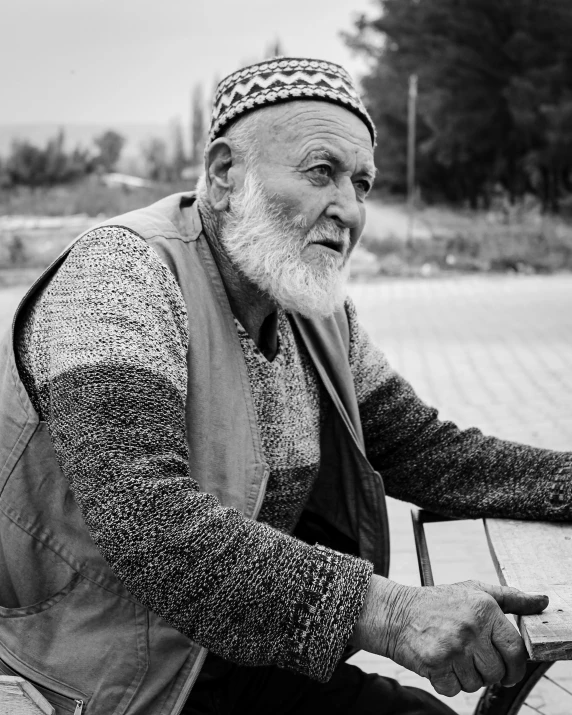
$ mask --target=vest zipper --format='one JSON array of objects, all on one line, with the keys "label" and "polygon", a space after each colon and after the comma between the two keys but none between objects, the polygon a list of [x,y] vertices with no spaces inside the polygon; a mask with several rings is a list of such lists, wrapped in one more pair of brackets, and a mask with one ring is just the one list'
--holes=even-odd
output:
[{"label": "vest zipper", "polygon": [[201,669],[206,658],[208,652],[206,648],[201,648],[201,649],[191,669],[191,671],[180,691],[176,701],[171,711],[170,715],[180,715],[183,708]]},{"label": "vest zipper", "polygon": [[75,698],[71,695],[65,695],[28,678],[15,670],[6,662],[0,658],[0,676],[5,675],[14,677],[23,678],[39,691],[41,695],[51,701],[55,708],[65,709],[68,713],[71,705],[75,703],[74,715],[83,715],[85,704],[84,700]]}]

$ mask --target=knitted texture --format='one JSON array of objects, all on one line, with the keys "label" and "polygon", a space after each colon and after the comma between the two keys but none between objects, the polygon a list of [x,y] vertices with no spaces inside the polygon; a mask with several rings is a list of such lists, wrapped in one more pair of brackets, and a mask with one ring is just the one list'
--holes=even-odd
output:
[{"label": "knitted texture", "polygon": [[286,314],[280,311],[278,326],[278,351],[272,362],[268,361],[239,322],[235,319],[245,359],[257,417],[265,460],[270,469],[265,497],[258,519],[291,534],[297,522],[317,476],[320,459],[320,428],[326,407],[326,394],[318,380],[307,352],[296,340]]},{"label": "knitted texture", "polygon": [[376,138],[375,126],[360,98],[351,76],[340,66],[334,63],[311,59],[282,57],[252,65],[241,69],[227,76],[218,84],[214,100],[208,141],[213,141],[233,122],[246,113],[263,107],[294,100],[309,100],[330,102],[342,106],[358,116],[367,126],[374,145]]},{"label": "knitted texture", "polygon": [[[143,241],[122,229],[104,228],[83,237],[23,319],[17,339],[20,372],[36,408],[49,425],[55,450],[94,540],[120,580],[144,604],[193,639],[231,661],[247,665],[278,664],[319,679],[328,679],[359,615],[371,575],[368,563],[321,547],[311,547],[289,536],[315,477],[319,455],[319,431],[326,399],[303,346],[294,338],[287,315],[279,316],[279,352],[273,363],[265,363],[248,336],[239,329],[266,460],[270,468],[268,489],[260,516],[267,523],[248,521],[237,510],[221,507],[214,496],[200,492],[189,471],[185,430],[187,319],[183,298],[171,273]],[[350,360],[369,459],[384,478],[388,494],[454,516],[495,516],[569,520],[572,515],[571,455],[509,443],[439,421],[436,411],[419,400],[407,382],[394,372],[360,326],[352,302],[346,304],[350,330]]]},{"label": "knitted texture", "polygon": [[[235,509],[222,507],[215,497],[201,491],[189,471],[185,432],[187,319],[184,301],[175,279],[150,246],[124,229],[108,228],[93,231],[77,243],[54,278],[24,316],[17,343],[21,374],[38,413],[47,421],[57,457],[83,515],[92,538],[119,579],[145,605],[194,640],[226,659],[245,665],[279,664],[320,680],[329,679],[359,616],[372,570],[367,562],[299,541],[270,526],[274,521],[286,532],[295,524],[316,472],[320,420],[317,378],[309,373],[309,360],[299,356],[287,321],[281,323],[284,330],[278,362],[266,373],[258,371],[251,344],[242,339],[252,380],[266,380],[268,390],[276,390],[300,410],[300,423],[290,425],[292,412],[276,415],[272,426],[265,412],[260,420],[266,461],[271,467],[269,490],[264,507],[267,524],[246,519]],[[266,392],[262,384],[255,389],[257,411],[264,410]],[[282,450],[275,439],[282,429],[288,434]]]},{"label": "knitted texture", "polygon": [[347,303],[351,334],[350,360],[359,407],[368,459],[383,477],[388,495],[449,516],[464,518],[496,517],[551,520],[569,520],[572,516],[572,453],[539,449],[486,436],[477,429],[459,430],[453,423],[440,421],[436,410],[421,401],[408,383],[393,370],[383,354],[370,340],[358,321],[354,305]]}]

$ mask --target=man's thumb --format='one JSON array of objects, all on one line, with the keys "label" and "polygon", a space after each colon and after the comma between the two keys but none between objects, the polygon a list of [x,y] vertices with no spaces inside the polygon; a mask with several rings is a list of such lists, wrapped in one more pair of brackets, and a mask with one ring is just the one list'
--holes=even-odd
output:
[{"label": "man's thumb", "polygon": [[497,602],[503,612],[518,615],[529,615],[541,613],[548,606],[549,600],[548,596],[538,593],[527,593],[513,587],[501,586],[497,586],[480,582],[478,586],[491,595]]}]

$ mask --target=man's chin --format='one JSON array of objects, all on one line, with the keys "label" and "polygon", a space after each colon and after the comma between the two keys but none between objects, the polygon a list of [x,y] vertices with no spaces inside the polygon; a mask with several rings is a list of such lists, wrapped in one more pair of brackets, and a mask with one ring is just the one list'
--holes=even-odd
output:
[{"label": "man's chin", "polygon": [[346,266],[342,268],[333,268],[326,272],[316,273],[310,280],[296,286],[296,283],[283,285],[275,292],[275,300],[286,312],[297,313],[307,318],[314,319],[322,319],[330,317],[343,308],[347,295],[347,286],[349,270]]}]

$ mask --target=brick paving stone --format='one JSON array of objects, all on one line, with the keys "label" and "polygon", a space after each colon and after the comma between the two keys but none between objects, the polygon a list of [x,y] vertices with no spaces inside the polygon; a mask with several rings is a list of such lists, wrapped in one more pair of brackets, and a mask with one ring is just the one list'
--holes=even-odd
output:
[{"label": "brick paving stone", "polygon": [[[461,427],[475,426],[498,437],[555,449],[572,450],[572,276],[518,276],[443,278],[420,280],[395,280],[352,284],[351,292],[361,320],[396,369],[409,380],[422,398],[439,409],[442,418],[454,420]],[[475,578],[497,584],[481,523],[465,521],[427,526],[429,546],[437,584]],[[408,505],[390,499],[392,546],[391,579],[418,586],[419,580]],[[368,672],[377,672],[397,678],[401,683],[433,690],[427,681],[385,659],[362,653],[352,659]],[[461,694],[445,701],[462,715],[473,712],[479,694]],[[552,703],[561,702],[554,691],[534,696]],[[571,677],[569,664],[557,664],[561,668],[568,668],[568,683]]]}]

